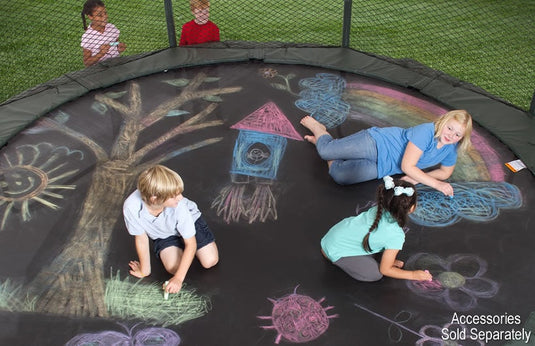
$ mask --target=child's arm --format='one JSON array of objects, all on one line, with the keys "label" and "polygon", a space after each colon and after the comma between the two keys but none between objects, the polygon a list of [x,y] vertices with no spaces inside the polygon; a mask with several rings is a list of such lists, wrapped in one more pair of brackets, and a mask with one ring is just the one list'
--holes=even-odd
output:
[{"label": "child's arm", "polygon": [[111,45],[107,44],[102,44],[99,51],[96,55],[92,56],[91,50],[83,48],[83,62],[86,67],[90,66],[98,62],[108,51]]},{"label": "child's arm", "polygon": [[177,270],[174,276],[170,279],[168,283],[165,287],[166,292],[173,293],[178,293],[182,287],[183,282],[194,258],[197,248],[197,244],[195,236],[189,238],[183,239],[185,245],[183,253]]},{"label": "child's arm", "polygon": [[432,275],[426,271],[420,270],[410,271],[402,269],[403,263],[402,261],[397,261],[396,257],[399,251],[395,249],[387,249],[383,251],[380,267],[380,271],[384,276],[388,276],[393,278],[402,279],[424,281],[428,281],[432,280]]},{"label": "child's arm", "polygon": [[130,274],[136,277],[141,278],[150,275],[151,271],[150,258],[150,250],[149,239],[146,233],[135,236],[135,242],[136,250],[138,255],[139,261],[130,261],[129,265],[131,269]]}]

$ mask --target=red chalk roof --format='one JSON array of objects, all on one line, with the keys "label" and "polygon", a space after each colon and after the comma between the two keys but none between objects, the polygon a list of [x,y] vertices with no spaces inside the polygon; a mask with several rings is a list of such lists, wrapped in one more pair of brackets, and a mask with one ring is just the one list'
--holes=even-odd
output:
[{"label": "red chalk roof", "polygon": [[296,140],[303,141],[302,137],[295,129],[283,113],[274,102],[269,102],[264,105],[231,127],[232,129],[248,130],[272,134],[281,136]]}]

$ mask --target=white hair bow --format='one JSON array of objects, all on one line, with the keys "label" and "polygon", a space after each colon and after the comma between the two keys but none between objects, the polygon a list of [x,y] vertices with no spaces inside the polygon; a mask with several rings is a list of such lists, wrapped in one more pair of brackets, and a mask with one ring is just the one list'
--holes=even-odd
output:
[{"label": "white hair bow", "polygon": [[411,187],[407,187],[397,186],[395,187],[394,188],[394,195],[397,196],[404,194],[410,197],[411,196],[414,194],[414,189]]},{"label": "white hair bow", "polygon": [[394,182],[393,178],[389,176],[388,176],[383,177],[383,178],[385,185],[385,189],[390,190],[388,189],[394,188],[395,185]]}]

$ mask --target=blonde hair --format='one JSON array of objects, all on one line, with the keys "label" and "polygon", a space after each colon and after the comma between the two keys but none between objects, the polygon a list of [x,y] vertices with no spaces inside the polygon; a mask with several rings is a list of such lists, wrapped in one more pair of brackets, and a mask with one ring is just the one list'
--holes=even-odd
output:
[{"label": "blonde hair", "polygon": [[190,8],[192,12],[196,9],[202,9],[209,8],[210,6],[210,1],[208,0],[190,0]]},{"label": "blonde hair", "polygon": [[434,122],[435,130],[435,138],[439,137],[444,127],[449,120],[452,119],[456,120],[458,122],[465,128],[463,136],[459,142],[458,146],[458,150],[463,153],[470,149],[471,145],[471,140],[470,140],[472,129],[472,118],[470,114],[465,110],[453,110],[446,113]]},{"label": "blonde hair", "polygon": [[141,194],[142,200],[149,205],[164,203],[167,199],[172,198],[183,192],[184,188],[183,180],[181,178],[176,172],[162,165],[156,165],[147,169],[141,173],[138,179],[137,187]]}]

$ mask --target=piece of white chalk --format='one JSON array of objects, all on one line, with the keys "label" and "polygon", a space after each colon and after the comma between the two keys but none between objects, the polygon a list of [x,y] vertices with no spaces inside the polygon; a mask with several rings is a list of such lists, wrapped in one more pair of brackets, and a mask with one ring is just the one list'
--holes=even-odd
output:
[{"label": "piece of white chalk", "polygon": [[111,46],[116,46],[120,43],[118,42],[112,42],[108,44]]},{"label": "piece of white chalk", "polygon": [[169,292],[165,291],[167,284],[168,286],[169,281],[165,281],[164,286],[164,299],[167,300],[168,300],[169,294]]}]

